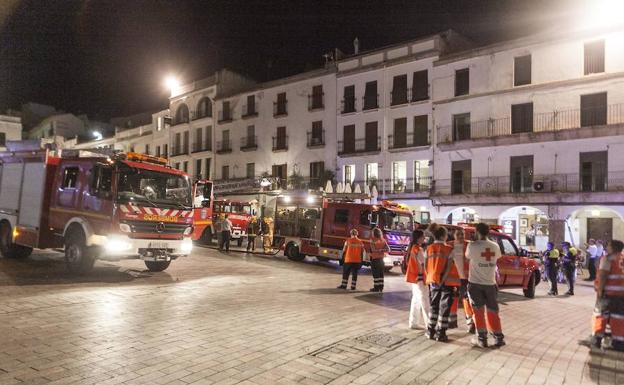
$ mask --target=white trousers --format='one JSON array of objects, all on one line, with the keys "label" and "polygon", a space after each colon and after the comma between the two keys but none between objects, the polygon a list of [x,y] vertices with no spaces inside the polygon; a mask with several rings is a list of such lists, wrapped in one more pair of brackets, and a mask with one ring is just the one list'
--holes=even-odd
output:
[{"label": "white trousers", "polygon": [[410,284],[412,287],[412,295],[409,319],[409,327],[413,329],[418,328],[425,329],[429,322],[430,300],[428,286],[421,281],[415,284]]}]

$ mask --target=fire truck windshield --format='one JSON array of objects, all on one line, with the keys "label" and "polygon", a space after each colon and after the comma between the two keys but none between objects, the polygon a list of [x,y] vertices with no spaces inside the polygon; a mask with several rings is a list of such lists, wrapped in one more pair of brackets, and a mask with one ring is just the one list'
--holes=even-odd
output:
[{"label": "fire truck windshield", "polygon": [[117,185],[117,199],[122,202],[148,203],[153,206],[172,206],[186,209],[191,207],[192,200],[191,184],[187,176],[179,175],[123,166],[119,170]]},{"label": "fire truck windshield", "polygon": [[380,225],[383,230],[398,231],[402,231],[409,232],[413,231],[413,220],[412,216],[408,214],[398,213],[388,210],[383,210],[379,213],[380,217]]}]

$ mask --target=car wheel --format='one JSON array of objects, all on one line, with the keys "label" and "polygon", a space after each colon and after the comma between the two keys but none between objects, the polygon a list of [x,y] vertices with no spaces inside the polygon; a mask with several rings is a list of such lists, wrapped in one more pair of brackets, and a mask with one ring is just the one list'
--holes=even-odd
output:
[{"label": "car wheel", "polygon": [[92,270],[96,258],[92,250],[86,246],[86,239],[82,230],[76,227],[69,229],[65,237],[65,245],[64,249],[65,253],[65,260],[68,271],[75,274],[85,274]]},{"label": "car wheel", "polygon": [[3,257],[7,258],[18,259],[22,259],[28,257],[32,252],[32,248],[20,245],[14,244],[12,238],[12,228],[8,222],[4,221],[0,226],[0,252]]},{"label": "car wheel", "polygon": [[535,282],[536,278],[535,274],[531,274],[526,289],[523,289],[524,296],[528,298],[534,298],[535,294],[535,288],[536,284]]},{"label": "car wheel", "polygon": [[285,253],[288,259],[299,262],[299,261],[303,261],[305,258],[305,254],[301,254],[297,245],[293,243],[289,243],[286,247]]},{"label": "car wheel", "polygon": [[146,266],[150,272],[161,272],[167,269],[172,261],[144,261]]}]

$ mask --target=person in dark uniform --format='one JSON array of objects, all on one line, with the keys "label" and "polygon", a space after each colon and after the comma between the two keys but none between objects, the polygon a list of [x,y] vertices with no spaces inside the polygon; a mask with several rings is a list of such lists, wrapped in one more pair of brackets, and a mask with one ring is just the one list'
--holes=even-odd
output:
[{"label": "person in dark uniform", "polygon": [[554,296],[558,295],[557,280],[558,271],[559,263],[559,259],[560,255],[558,250],[554,246],[554,242],[547,242],[547,250],[543,254],[543,261],[545,269],[546,274],[551,285],[551,290],[547,293]]},{"label": "person in dark uniform", "polygon": [[578,250],[574,247],[568,242],[562,242],[562,265],[565,276],[568,286],[568,291],[565,293],[568,295],[574,295],[574,285],[576,277],[576,264],[577,260]]}]

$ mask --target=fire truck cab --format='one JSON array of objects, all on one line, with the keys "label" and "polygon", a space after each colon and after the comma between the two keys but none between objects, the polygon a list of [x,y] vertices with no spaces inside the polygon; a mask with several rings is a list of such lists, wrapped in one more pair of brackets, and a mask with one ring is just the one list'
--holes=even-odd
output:
[{"label": "fire truck cab", "polygon": [[9,151],[0,153],[0,252],[4,257],[17,258],[29,256],[33,248],[64,248],[66,266],[71,272],[82,273],[90,271],[96,259],[117,260],[128,258],[142,258],[150,271],[164,271],[173,259],[190,254],[192,247],[191,235],[192,229],[192,186],[187,174],[166,166],[166,160],[133,153],[104,155],[93,151],[71,150],[54,151],[40,148],[39,142],[8,142]]},{"label": "fire truck cab", "polygon": [[241,246],[246,234],[247,227],[255,213],[251,203],[223,199],[219,200],[215,200],[213,204],[213,220],[216,221],[221,216],[227,215],[232,224],[231,239],[236,241],[238,246]]},{"label": "fire truck cab", "polygon": [[199,241],[205,244],[210,244],[216,236],[216,234],[213,223],[213,182],[206,180],[199,180],[194,183],[193,214],[193,232],[191,237],[193,241]]}]

